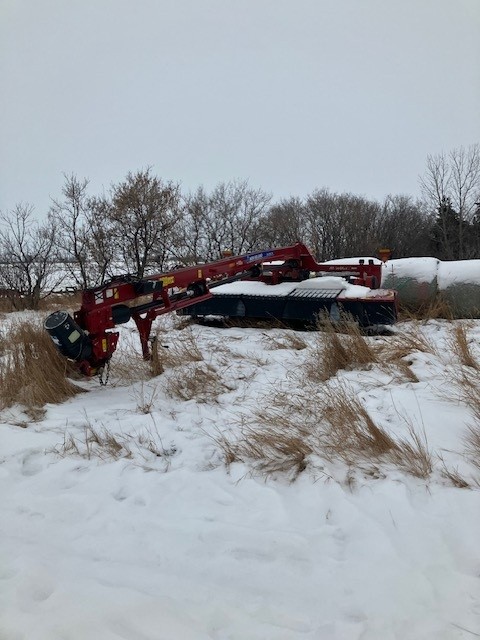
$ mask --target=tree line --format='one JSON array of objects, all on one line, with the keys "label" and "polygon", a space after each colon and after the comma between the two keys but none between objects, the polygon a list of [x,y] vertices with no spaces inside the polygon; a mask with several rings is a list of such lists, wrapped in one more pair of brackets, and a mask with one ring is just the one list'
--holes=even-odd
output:
[{"label": "tree line", "polygon": [[350,193],[336,193],[326,188],[317,189],[303,198],[294,196],[274,202],[270,194],[241,180],[221,183],[210,191],[201,186],[194,192],[182,193],[179,183],[162,180],[149,168],[130,173],[101,196],[89,193],[89,180],[66,174],[60,196],[54,200],[43,223],[36,219],[32,205],[19,204],[12,210],[0,214],[0,292],[31,308],[38,308],[40,298],[59,286],[66,273],[77,288],[84,288],[103,283],[115,274],[128,273],[141,277],[178,266],[218,260],[226,250],[238,255],[251,251],[290,245],[300,240],[309,246],[319,262],[343,257],[375,255],[381,247],[391,248],[394,257],[434,256],[444,260],[480,258],[480,144],[427,157],[425,174],[420,178],[422,198],[416,200],[408,195],[389,195],[382,202]]}]

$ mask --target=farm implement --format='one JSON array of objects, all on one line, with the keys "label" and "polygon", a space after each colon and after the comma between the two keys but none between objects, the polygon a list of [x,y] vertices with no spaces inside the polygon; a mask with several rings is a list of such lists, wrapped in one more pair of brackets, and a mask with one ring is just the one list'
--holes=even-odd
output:
[{"label": "farm implement", "polygon": [[129,275],[113,277],[107,284],[83,290],[81,308],[71,317],[66,311],[57,311],[48,316],[44,325],[60,352],[75,363],[80,372],[88,376],[101,373],[112,357],[117,345],[119,334],[114,328],[133,319],[138,330],[144,359],[150,358],[150,337],[153,320],[159,315],[173,311],[194,316],[220,316],[312,321],[321,313],[327,313],[334,322],[342,312],[349,313],[362,327],[395,323],[397,312],[396,292],[380,289],[381,277],[381,266],[372,260],[359,260],[357,264],[318,264],[304,244],[298,243],[292,246],[251,253],[240,256],[229,256],[214,262],[181,268],[141,278]]}]

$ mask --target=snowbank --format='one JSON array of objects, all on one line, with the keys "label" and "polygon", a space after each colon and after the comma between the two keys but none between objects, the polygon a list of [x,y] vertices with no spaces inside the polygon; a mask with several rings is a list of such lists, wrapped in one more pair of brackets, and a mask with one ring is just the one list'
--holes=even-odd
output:
[{"label": "snowbank", "polygon": [[[269,336],[283,337],[282,330],[192,328],[209,364],[218,368],[229,389],[213,403],[174,400],[169,393],[169,375],[131,385],[115,385],[115,364],[122,353],[131,357],[128,337],[137,338],[132,323],[120,327],[121,337],[112,367],[112,385],[102,388],[92,379],[88,392],[60,405],[50,405],[42,421],[20,428],[14,407],[0,416],[2,515],[0,522],[1,541],[0,638],[7,640],[376,640],[467,640],[480,629],[478,532],[480,528],[479,490],[458,489],[443,480],[439,472],[427,483],[388,467],[352,477],[337,463],[313,459],[295,482],[257,477],[248,464],[238,462],[225,469],[215,445],[220,431],[241,436],[240,411],[251,426],[274,389],[299,389],[291,373],[301,369],[306,350],[272,349]],[[438,355],[415,353],[411,359],[417,383],[406,382],[377,368],[342,371],[338,380],[363,402],[370,415],[396,438],[408,434],[409,423],[424,431],[430,447],[467,477],[476,471],[460,455],[466,427],[472,417],[466,405],[445,397],[445,363]],[[131,435],[138,444],[129,457],[89,455],[83,442],[88,424],[121,438]],[[445,323],[431,323],[420,328],[445,357],[450,331]],[[478,356],[479,322],[469,333]],[[310,349],[316,348],[315,334],[301,334]],[[75,439],[80,451],[64,452],[70,437]],[[182,331],[170,331],[162,340],[182,339]],[[154,445],[169,452],[157,456]],[[151,397],[150,414],[142,408]]]}]

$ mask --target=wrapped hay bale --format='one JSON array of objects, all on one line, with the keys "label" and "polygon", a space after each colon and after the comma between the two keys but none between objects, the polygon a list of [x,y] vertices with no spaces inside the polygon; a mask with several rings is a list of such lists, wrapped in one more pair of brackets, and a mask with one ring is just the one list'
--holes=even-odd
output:
[{"label": "wrapped hay bale", "polygon": [[437,258],[425,257],[418,258],[406,258],[390,260],[382,267],[382,287],[386,289],[397,289],[400,304],[412,309],[418,309],[433,303],[437,294],[437,273],[440,262]]},{"label": "wrapped hay bale", "polygon": [[439,292],[444,300],[449,304],[455,317],[480,317],[480,260],[464,260],[462,261],[454,261],[442,262],[439,264],[437,280]]}]

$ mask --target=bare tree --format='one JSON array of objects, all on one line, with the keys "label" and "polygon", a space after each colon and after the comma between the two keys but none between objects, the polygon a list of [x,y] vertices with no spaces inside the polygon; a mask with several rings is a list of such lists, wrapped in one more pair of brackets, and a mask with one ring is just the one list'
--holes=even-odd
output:
[{"label": "bare tree", "polygon": [[207,218],[210,214],[210,205],[209,196],[201,185],[193,194],[189,194],[183,197],[181,222],[174,227],[174,250],[177,261],[186,265],[194,264],[212,259],[211,240],[207,232]]},{"label": "bare tree", "polygon": [[379,221],[378,236],[380,244],[392,250],[394,257],[399,258],[404,257],[429,255],[432,221],[431,217],[427,213],[422,202],[416,201],[409,195],[388,195],[384,200],[381,217]]},{"label": "bare tree", "polygon": [[60,250],[65,263],[65,267],[69,272],[71,276],[80,287],[85,288],[92,284],[88,243],[89,227],[87,223],[87,215],[89,208],[89,200],[87,192],[88,183],[87,179],[80,180],[73,174],[69,176],[64,175],[65,182],[62,190],[63,200],[54,200],[51,209],[51,214],[55,221],[57,232],[56,243]]},{"label": "bare tree", "polygon": [[336,226],[338,231],[336,206],[335,199],[336,196],[325,189],[317,190],[307,197],[305,208],[305,219],[308,242],[318,260],[323,261],[335,257],[339,257],[333,244],[334,240],[333,231]]},{"label": "bare tree", "polygon": [[183,241],[177,236],[177,256],[183,263],[216,260],[227,250],[236,255],[245,253],[258,246],[263,219],[268,209],[271,196],[260,189],[250,188],[247,181],[233,181],[217,185],[211,194],[207,194],[203,187],[185,198],[181,237]]},{"label": "bare tree", "polygon": [[260,189],[250,188],[247,181],[233,181],[226,183],[219,183],[210,196],[210,214],[207,218],[207,232],[211,242],[212,259],[218,258],[225,249],[237,256],[247,252],[254,248],[257,242],[263,215],[267,211],[271,196]]},{"label": "bare tree", "polygon": [[105,196],[93,197],[89,199],[85,217],[88,226],[87,241],[87,247],[89,258],[88,276],[95,285],[100,285],[104,283],[108,277],[113,275],[115,261],[118,254],[118,248],[115,236],[115,228],[112,222],[111,210],[112,206],[111,201]]},{"label": "bare tree", "polygon": [[150,262],[155,262],[157,267],[162,269],[171,250],[173,228],[179,217],[179,187],[171,182],[165,183],[156,176],[152,175],[150,168],[133,173],[129,173],[124,181],[112,187],[112,206],[108,213],[114,236],[127,269],[140,277],[144,275]]},{"label": "bare tree", "polygon": [[10,291],[12,302],[17,309],[22,308],[38,309],[40,300],[50,294],[60,283],[64,277],[63,273],[58,273],[58,266],[55,262],[55,247],[56,229],[54,220],[50,217],[42,224],[33,219],[33,207],[26,204],[18,204],[12,211],[1,215],[0,220],[4,225],[0,230],[0,252],[3,261],[0,273],[0,282],[2,287]]},{"label": "bare tree", "polygon": [[379,243],[378,236],[378,226],[381,209],[378,203],[349,193],[335,194],[324,188],[313,192],[307,199],[305,206],[306,233],[307,241],[320,261],[349,256],[370,255],[376,251]]},{"label": "bare tree", "polygon": [[[448,153],[427,156],[426,173],[419,179],[422,191],[433,213],[435,211],[440,215],[448,209],[458,215],[457,234],[456,240],[458,248],[455,257],[462,260],[468,253],[468,248],[465,241],[465,229],[472,221],[475,211],[475,204],[480,198],[480,144],[474,144],[466,148],[462,147],[454,149]],[[445,238],[446,244],[453,239]]]},{"label": "bare tree", "polygon": [[263,247],[272,247],[289,246],[299,241],[306,240],[306,232],[305,209],[304,205],[300,198],[296,197],[281,200],[279,203],[273,205],[262,218],[259,233],[259,240]]}]

